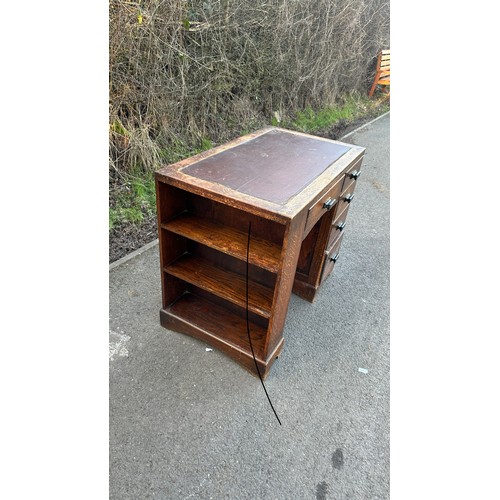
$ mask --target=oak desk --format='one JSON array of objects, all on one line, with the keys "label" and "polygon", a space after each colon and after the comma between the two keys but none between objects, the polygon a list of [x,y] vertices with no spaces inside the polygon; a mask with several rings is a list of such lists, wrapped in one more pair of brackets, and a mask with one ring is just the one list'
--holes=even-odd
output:
[{"label": "oak desk", "polygon": [[251,233],[248,257],[248,311],[252,343],[261,375],[265,378],[284,345],[283,332],[291,291],[312,302],[321,285],[331,272],[337,260],[347,214],[360,170],[365,148],[273,127],[268,127],[187,159],[161,168],[156,174],[158,222],[162,291],[161,324],[166,328],[202,339],[225,353],[256,375],[255,367],[248,339],[246,319],[247,251],[249,224]]}]

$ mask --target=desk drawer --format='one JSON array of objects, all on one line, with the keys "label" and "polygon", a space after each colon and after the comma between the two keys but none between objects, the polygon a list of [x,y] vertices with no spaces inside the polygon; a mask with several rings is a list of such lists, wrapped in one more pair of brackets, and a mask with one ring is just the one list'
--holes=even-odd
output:
[{"label": "desk drawer", "polygon": [[354,164],[354,165],[349,168],[345,175],[343,185],[341,191],[343,194],[346,190],[351,189],[350,185],[355,183],[361,174],[360,169],[361,169],[362,159],[361,159]]},{"label": "desk drawer", "polygon": [[323,269],[320,281],[320,284],[325,280],[332,271],[338,259],[339,255],[339,250],[343,237],[342,233],[339,238],[336,240],[332,246],[326,253]]},{"label": "desk drawer", "polygon": [[345,228],[346,220],[349,208],[349,204],[344,208],[343,212],[339,212],[339,215],[336,216],[334,221],[332,224],[331,228],[328,242],[326,247],[329,248],[332,244],[343,232]]},{"label": "desk drawer", "polygon": [[337,213],[342,213],[346,208],[350,206],[350,204],[354,198],[354,192],[355,184],[357,183],[353,183],[348,186],[348,188],[341,195],[338,202],[337,207]]},{"label": "desk drawer", "polygon": [[328,211],[332,210],[338,202],[342,186],[344,181],[344,177],[335,180],[333,186],[331,187],[323,194],[309,207],[304,233],[304,237],[319,219],[323,215]]}]

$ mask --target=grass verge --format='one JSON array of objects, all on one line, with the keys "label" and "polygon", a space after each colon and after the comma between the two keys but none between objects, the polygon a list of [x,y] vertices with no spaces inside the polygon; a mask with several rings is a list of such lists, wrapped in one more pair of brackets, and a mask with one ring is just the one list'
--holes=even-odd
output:
[{"label": "grass verge", "polygon": [[123,223],[128,223],[137,224],[143,222],[144,218],[155,214],[156,195],[155,190],[154,174],[151,172],[143,173],[139,176],[131,174],[121,178],[121,182],[116,182],[114,186],[110,190],[109,227],[110,231]]},{"label": "grass verge", "polygon": [[284,127],[307,133],[326,132],[333,127],[344,128],[359,121],[361,119],[370,119],[380,115],[389,110],[389,103],[386,97],[379,97],[373,99],[357,94],[351,94],[336,106],[332,107],[328,107],[318,110],[307,108],[303,111],[298,113],[293,120],[285,121],[280,125]]},{"label": "grass verge", "polygon": [[[127,173],[110,170],[109,209],[109,232],[124,224],[140,224],[146,219],[156,214],[156,193],[154,172],[148,171],[144,172],[141,168],[136,168],[133,172]],[[212,148],[213,144],[210,140],[205,138],[198,145],[191,147],[179,141],[173,144],[167,149],[160,149],[160,156],[163,164],[173,163]],[[160,168],[160,163],[154,169]]]}]

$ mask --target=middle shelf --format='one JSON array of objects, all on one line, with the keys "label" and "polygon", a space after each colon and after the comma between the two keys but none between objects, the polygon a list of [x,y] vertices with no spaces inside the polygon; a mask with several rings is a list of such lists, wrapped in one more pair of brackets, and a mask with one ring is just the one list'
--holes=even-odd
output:
[{"label": "middle shelf", "polygon": [[[214,266],[212,261],[192,254],[185,254],[164,268],[165,272],[220,297],[241,307],[246,308],[246,277],[231,271]],[[273,299],[274,289],[249,279],[248,290],[248,309],[253,312],[265,318],[270,318]]]},{"label": "middle shelf", "polygon": [[[175,218],[161,225],[164,229],[198,242],[242,260],[246,260],[248,236],[245,232],[192,214],[188,212],[184,212]],[[281,250],[280,245],[251,235],[249,251],[249,263],[275,273],[279,270]]]}]

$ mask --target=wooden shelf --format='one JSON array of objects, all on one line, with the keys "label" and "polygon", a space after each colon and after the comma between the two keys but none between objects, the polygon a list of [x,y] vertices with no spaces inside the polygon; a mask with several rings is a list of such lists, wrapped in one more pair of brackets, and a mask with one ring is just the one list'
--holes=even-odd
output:
[{"label": "wooden shelf", "polygon": [[[246,308],[246,280],[244,276],[216,267],[209,260],[194,256],[189,254],[185,254],[170,265],[164,268],[165,272],[210,292],[243,308]],[[272,303],[273,299],[273,289],[249,280],[249,302],[248,309],[253,312],[265,318],[269,318],[271,314]]]},{"label": "wooden shelf", "polygon": [[[196,241],[205,245],[242,260],[246,260],[248,235],[241,231],[194,215],[189,213],[184,213],[167,223],[160,224],[163,228],[192,240]],[[249,250],[249,261],[250,263],[275,273],[279,270],[279,264],[281,252],[281,246],[263,239],[252,237]]]},{"label": "wooden shelf", "polygon": [[[167,314],[198,330],[208,342],[218,343],[217,347],[227,346],[230,350],[234,350],[253,360],[250,345],[248,339],[246,319],[239,316],[225,308],[206,299],[193,294],[188,293],[164,310]],[[262,363],[266,361],[264,349],[266,336],[266,329],[249,321],[250,333],[256,359]]]}]

